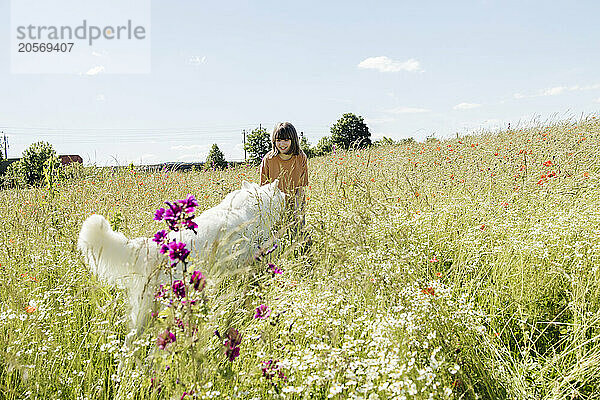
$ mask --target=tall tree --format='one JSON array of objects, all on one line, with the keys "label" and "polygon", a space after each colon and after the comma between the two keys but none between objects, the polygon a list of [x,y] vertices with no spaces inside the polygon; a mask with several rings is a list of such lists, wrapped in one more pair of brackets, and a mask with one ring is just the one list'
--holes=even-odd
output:
[{"label": "tall tree", "polygon": [[247,140],[245,145],[245,149],[248,153],[250,162],[257,164],[261,163],[262,158],[271,148],[271,143],[270,136],[265,128],[256,128],[247,136]]},{"label": "tall tree", "polygon": [[331,128],[331,139],[332,143],[345,149],[352,147],[350,146],[365,147],[371,145],[370,132],[362,117],[354,115],[353,113],[345,113]]},{"label": "tall tree", "polygon": [[217,144],[213,144],[211,148],[207,157],[205,167],[207,168],[222,169],[227,167],[227,163],[224,156],[223,152],[219,148]]}]

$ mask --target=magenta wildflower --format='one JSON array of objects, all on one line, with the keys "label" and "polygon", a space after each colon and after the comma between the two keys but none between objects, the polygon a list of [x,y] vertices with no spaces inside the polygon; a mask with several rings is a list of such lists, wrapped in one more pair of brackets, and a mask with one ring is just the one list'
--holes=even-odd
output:
[{"label": "magenta wildflower", "polygon": [[161,221],[165,221],[171,231],[178,231],[183,228],[189,229],[194,231],[199,226],[193,221],[195,209],[198,205],[198,203],[194,196],[188,195],[187,199],[178,200],[172,203],[170,202],[164,202],[169,207],[156,210],[154,220]]},{"label": "magenta wildflower", "polygon": [[198,226],[193,220],[187,220],[183,222],[183,226],[190,230],[196,232],[195,229],[199,227]]},{"label": "magenta wildflower", "polygon": [[271,311],[267,305],[263,304],[262,304],[256,308],[256,312],[254,316],[255,319],[264,319],[269,317],[271,313]]},{"label": "magenta wildflower", "polygon": [[175,280],[177,281],[174,281],[172,286],[173,292],[177,297],[181,298],[185,297],[185,286],[184,282],[180,280]]},{"label": "magenta wildflower", "polygon": [[163,219],[168,225],[170,230],[179,231],[178,223],[180,220],[182,212],[181,206],[177,203],[173,204],[169,202],[164,202],[170,207],[164,211]]},{"label": "magenta wildflower", "polygon": [[196,270],[197,271],[193,271],[190,281],[190,285],[191,283],[196,291],[197,290],[202,291],[204,288],[206,284],[206,280],[202,273],[201,272]]},{"label": "magenta wildflower", "polygon": [[169,246],[166,244],[162,244],[160,249],[159,250],[160,253],[163,254],[167,253],[169,250]]},{"label": "magenta wildflower", "polygon": [[190,214],[195,212],[195,207],[199,206],[197,201],[193,195],[189,194],[187,198],[182,200],[178,200],[177,203],[179,203],[183,209],[184,213]]},{"label": "magenta wildflower", "polygon": [[224,343],[224,348],[225,354],[229,360],[229,361],[233,362],[240,354],[240,350],[239,346],[241,343],[242,337],[238,330],[234,328],[229,328],[226,334],[226,339]]},{"label": "magenta wildflower", "polygon": [[153,241],[159,244],[163,243],[166,238],[167,238],[167,234],[166,230],[163,229],[163,230],[157,232],[154,236]]},{"label": "magenta wildflower", "polygon": [[168,244],[169,254],[170,259],[174,262],[170,265],[174,266],[180,261],[184,263],[186,259],[190,252],[190,251],[185,248],[186,244],[182,242],[177,242],[173,241]]},{"label": "magenta wildflower", "polygon": [[176,341],[176,337],[175,334],[166,329],[157,339],[157,344],[159,348],[159,349],[164,350],[168,344],[172,343]]},{"label": "magenta wildflower", "polygon": [[240,348],[238,347],[232,347],[226,346],[225,353],[230,362],[232,362],[239,356],[240,352]]},{"label": "magenta wildflower", "polygon": [[286,380],[287,378],[281,369],[281,365],[279,364],[279,360],[270,359],[270,360],[262,362],[262,366],[261,368],[263,375],[266,379],[271,380],[276,376],[282,380]]},{"label": "magenta wildflower", "polygon": [[274,264],[272,263],[268,263],[268,269],[273,275],[278,274],[282,274],[283,271]]},{"label": "magenta wildflower", "polygon": [[155,212],[154,220],[158,221],[162,221],[164,217],[165,211],[164,207],[159,209],[158,208]]}]

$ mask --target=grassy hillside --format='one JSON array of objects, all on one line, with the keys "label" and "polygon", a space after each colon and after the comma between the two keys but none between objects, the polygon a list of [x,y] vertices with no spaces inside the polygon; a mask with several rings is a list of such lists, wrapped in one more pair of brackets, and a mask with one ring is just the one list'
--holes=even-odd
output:
[{"label": "grassy hillside", "polygon": [[[283,238],[280,248],[243,271],[221,273],[202,264],[208,283],[201,296],[205,308],[194,311],[198,331],[167,324],[170,317],[156,316],[154,325],[129,347],[124,346],[128,317],[123,293],[91,277],[75,245],[82,221],[92,213],[102,214],[127,237],[150,236],[163,227],[153,220],[154,211],[166,201],[183,198],[190,192],[198,198],[200,211],[214,205],[244,180],[257,181],[255,167],[240,167],[223,171],[138,173],[134,170],[83,169],[80,177],[60,182],[56,188],[0,191],[0,219],[5,227],[0,233],[0,399],[51,398],[79,399],[146,398],[433,398],[600,399],[600,272],[600,196],[599,121],[594,115],[584,119],[449,140],[335,153],[309,162],[307,224],[313,243],[305,253]],[[241,333],[240,354],[232,363],[226,358],[222,338],[230,327]],[[178,338],[163,350],[157,349],[157,338],[168,327]],[[256,308],[263,303],[272,311],[267,319],[254,319]],[[284,272],[271,275],[266,264],[273,263]]]}]

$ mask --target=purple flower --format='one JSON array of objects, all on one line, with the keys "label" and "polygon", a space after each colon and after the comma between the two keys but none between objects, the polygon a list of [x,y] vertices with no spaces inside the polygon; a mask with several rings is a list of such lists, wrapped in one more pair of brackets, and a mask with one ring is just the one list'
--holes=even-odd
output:
[{"label": "purple flower", "polygon": [[159,221],[163,220],[165,212],[165,209],[163,208],[159,208],[161,209],[156,210],[154,218],[154,220]]},{"label": "purple flower", "polygon": [[169,246],[166,244],[162,244],[161,249],[160,247],[159,251],[161,254],[165,254],[168,250],[169,252]]},{"label": "purple flower", "polygon": [[193,220],[187,220],[183,222],[183,226],[187,227],[187,229],[193,230],[195,233],[195,229],[199,227],[198,226]]},{"label": "purple flower", "polygon": [[[279,360],[274,360],[270,359],[270,360],[261,362],[263,365],[261,369],[264,377],[270,380],[276,376],[280,366],[277,364]],[[282,374],[280,374],[281,378]]]},{"label": "purple flower", "polygon": [[278,274],[282,274],[283,271],[274,264],[272,263],[268,263],[268,269],[273,275]]},{"label": "purple flower", "polygon": [[168,244],[169,254],[170,259],[175,261],[170,265],[175,266],[179,261],[184,262],[188,255],[189,255],[190,251],[185,248],[186,244],[182,242],[177,242],[173,241]]},{"label": "purple flower", "polygon": [[255,319],[264,319],[269,317],[271,313],[271,311],[267,305],[263,304],[262,304],[256,308],[256,312],[254,316]]},{"label": "purple flower", "polygon": [[229,361],[233,362],[239,355],[240,351],[239,344],[240,346],[242,338],[237,329],[229,328],[226,334],[226,339],[224,343],[224,347],[225,354],[229,360]]},{"label": "purple flower", "polygon": [[180,229],[177,225],[178,219],[178,215],[175,214],[172,210],[168,209],[169,210],[166,210],[164,219],[168,226],[170,230],[177,231]]},{"label": "purple flower", "polygon": [[232,362],[238,357],[240,352],[240,348],[238,347],[227,347],[227,344],[226,346],[225,353],[230,362]]},{"label": "purple flower", "polygon": [[173,282],[172,288],[174,293],[177,297],[181,298],[185,297],[185,286],[184,282],[180,280],[177,280]]},{"label": "purple flower", "polygon": [[177,203],[179,203],[182,207],[184,212],[188,214],[190,214],[194,212],[196,207],[199,205],[196,199],[193,195],[189,194],[187,198],[182,200],[178,200]]},{"label": "purple flower", "polygon": [[166,238],[167,237],[167,233],[164,229],[162,230],[157,232],[154,236],[153,241],[157,243],[158,244],[162,243]]},{"label": "purple flower", "polygon": [[174,333],[170,332],[167,328],[157,339],[157,344],[159,348],[159,349],[164,350],[168,344],[172,343],[176,341],[176,337]]},{"label": "purple flower", "polygon": [[163,217],[169,228],[174,231],[180,230],[178,224],[181,218],[182,213],[182,209],[180,205],[176,203],[173,204],[169,202],[164,202],[169,208],[165,210]]},{"label": "purple flower", "polygon": [[191,283],[196,291],[197,290],[201,291],[205,288],[206,282],[205,278],[201,272],[196,270],[197,271],[193,271],[190,281],[190,285]]},{"label": "purple flower", "polygon": [[162,208],[156,211],[154,219],[159,221],[163,220],[167,223],[169,230],[178,231],[182,228],[190,229],[194,231],[198,227],[196,223],[192,221],[194,217],[193,213],[198,205],[197,201],[193,195],[188,195],[187,199],[178,200],[172,203],[170,202],[164,202],[169,207],[165,208]]}]

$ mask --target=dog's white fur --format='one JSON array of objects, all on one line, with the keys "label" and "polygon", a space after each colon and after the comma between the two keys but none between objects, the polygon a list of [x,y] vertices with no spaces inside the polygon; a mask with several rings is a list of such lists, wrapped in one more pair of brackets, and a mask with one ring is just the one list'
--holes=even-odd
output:
[{"label": "dog's white fur", "polygon": [[[229,193],[221,203],[197,216],[194,221],[198,226],[196,234],[190,230],[169,233],[169,241],[173,239],[184,242],[191,251],[189,258],[206,265],[218,264],[222,267],[232,268],[236,265],[245,265],[251,258],[256,250],[270,238],[273,226],[281,217],[284,208],[285,196],[277,187],[278,181],[262,186],[244,181],[241,189]],[[127,290],[129,303],[131,307],[131,328],[136,329],[143,327],[151,309],[154,290],[157,284],[168,282],[168,276],[159,268],[169,258],[159,252],[157,244],[148,238],[129,239],[121,233],[112,230],[107,220],[102,215],[92,215],[84,221],[79,235],[78,246],[84,256],[86,263],[94,274],[106,282]],[[174,272],[174,277],[181,277],[181,262]]]}]

